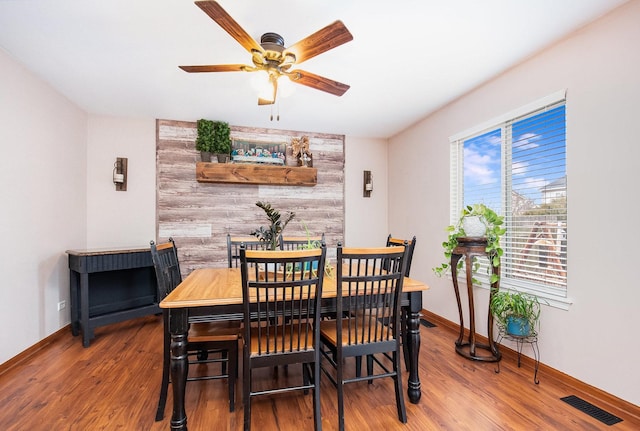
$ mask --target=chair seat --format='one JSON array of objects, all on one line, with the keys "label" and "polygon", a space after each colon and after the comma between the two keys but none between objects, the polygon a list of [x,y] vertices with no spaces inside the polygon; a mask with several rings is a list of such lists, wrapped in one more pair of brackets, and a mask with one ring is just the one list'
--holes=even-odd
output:
[{"label": "chair seat", "polygon": [[204,322],[192,323],[189,328],[188,339],[190,343],[217,341],[232,341],[237,340],[241,332],[241,326],[239,321],[218,321],[214,322]]},{"label": "chair seat", "polygon": [[[362,344],[370,342],[394,341],[393,332],[388,329],[386,325],[370,325],[366,320],[362,325],[356,328],[351,319],[351,329],[349,329],[349,319],[342,319],[341,323],[342,329],[342,345],[357,344]],[[328,342],[334,346],[338,346],[337,333],[337,323],[333,320],[326,320],[320,322],[320,334],[324,341]],[[363,338],[363,334],[367,334],[368,340],[357,340],[357,337]]]}]

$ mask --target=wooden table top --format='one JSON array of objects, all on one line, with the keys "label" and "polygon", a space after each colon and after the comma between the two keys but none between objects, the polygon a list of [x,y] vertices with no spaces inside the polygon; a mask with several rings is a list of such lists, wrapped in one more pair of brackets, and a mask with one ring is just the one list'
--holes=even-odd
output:
[{"label": "wooden table top", "polygon": [[[203,268],[195,270],[185,278],[181,284],[159,303],[161,308],[179,308],[226,305],[243,304],[241,274],[240,268]],[[403,292],[423,291],[430,288],[425,283],[406,277],[403,284]],[[325,275],[323,286],[323,297],[336,297],[336,281],[335,274],[331,277]]]},{"label": "wooden table top", "polygon": [[133,253],[150,252],[150,246],[146,246],[138,247],[127,247],[105,248],[86,249],[70,250],[66,250],[65,253],[75,256],[83,256],[106,255],[110,254]]}]

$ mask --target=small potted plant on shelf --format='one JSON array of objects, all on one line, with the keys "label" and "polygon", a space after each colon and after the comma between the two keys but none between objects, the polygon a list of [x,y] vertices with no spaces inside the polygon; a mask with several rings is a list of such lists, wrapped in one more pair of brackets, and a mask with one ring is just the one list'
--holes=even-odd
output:
[{"label": "small potted plant on shelf", "polygon": [[295,213],[289,211],[284,218],[281,216],[280,212],[273,208],[270,203],[258,201],[255,205],[263,209],[271,224],[267,227],[261,226],[250,234],[257,237],[262,241],[267,242],[267,249],[272,250],[277,250],[279,246],[279,241],[280,235],[291,220],[295,217]]},{"label": "small potted plant on shelf", "polygon": [[213,145],[212,152],[216,154],[219,163],[225,163],[228,161],[231,150],[230,127],[228,123],[220,121],[214,122],[213,135]]},{"label": "small potted plant on shelf", "polygon": [[[486,251],[489,261],[488,271],[490,284],[496,283],[500,276],[492,270],[500,265],[500,258],[503,254],[503,250],[500,245],[500,240],[506,231],[502,226],[504,221],[503,216],[499,216],[490,208],[483,204],[466,205],[462,210],[460,217],[455,225],[451,225],[447,227],[448,237],[442,244],[446,261],[433,269],[434,273],[440,277],[444,275],[451,270],[451,257],[461,238],[472,237],[479,237],[486,238],[487,243],[486,247]],[[477,273],[480,266],[479,262],[474,261],[472,271],[473,274]],[[464,265],[464,259],[459,259],[456,270],[462,269]],[[479,222],[480,228],[478,231],[476,226]],[[473,282],[479,283],[474,277]]]},{"label": "small potted plant on shelf", "polygon": [[210,162],[214,144],[214,122],[210,120],[202,119],[197,121],[197,136],[195,145],[197,151],[200,151],[201,155],[201,160],[204,162]]},{"label": "small potted plant on shelf", "polygon": [[499,291],[494,289],[492,293],[489,306],[491,311],[495,318],[498,325],[506,334],[518,337],[528,337],[535,334],[540,314],[540,303],[537,297],[527,293],[515,291]]}]

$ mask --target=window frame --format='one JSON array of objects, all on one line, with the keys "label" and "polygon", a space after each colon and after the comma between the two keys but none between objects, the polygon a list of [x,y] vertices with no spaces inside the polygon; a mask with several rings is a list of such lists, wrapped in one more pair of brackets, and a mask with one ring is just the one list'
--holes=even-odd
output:
[{"label": "window frame", "polygon": [[[449,137],[450,151],[450,224],[455,224],[459,218],[464,200],[464,142],[492,131],[500,129],[501,143],[501,175],[500,173],[502,203],[497,212],[502,213],[507,205],[504,194],[507,182],[512,180],[512,175],[505,175],[506,169],[510,159],[506,153],[511,151],[511,145],[507,145],[508,136],[512,131],[512,125],[516,122],[525,117],[538,114],[543,109],[562,103],[566,104],[566,89],[563,89],[492,119],[453,135]],[[544,284],[512,278],[501,278],[500,285],[502,289],[524,291],[536,295],[549,305],[566,310],[573,301],[569,298],[569,284],[567,278],[564,289],[554,288]],[[479,275],[482,288],[489,289],[488,278]],[[565,250],[565,259],[568,255],[568,249]],[[566,127],[565,129],[565,152],[566,148]]]}]

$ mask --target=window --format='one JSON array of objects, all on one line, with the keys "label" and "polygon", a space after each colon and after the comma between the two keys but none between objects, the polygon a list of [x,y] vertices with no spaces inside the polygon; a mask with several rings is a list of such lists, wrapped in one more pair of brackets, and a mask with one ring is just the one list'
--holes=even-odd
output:
[{"label": "window", "polygon": [[483,125],[457,135],[451,138],[451,221],[457,220],[462,206],[482,202],[504,216],[507,232],[500,243],[505,251],[501,261],[501,286],[526,291],[548,298],[566,299],[567,211],[566,140],[565,99],[562,91]]}]

